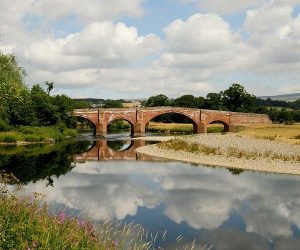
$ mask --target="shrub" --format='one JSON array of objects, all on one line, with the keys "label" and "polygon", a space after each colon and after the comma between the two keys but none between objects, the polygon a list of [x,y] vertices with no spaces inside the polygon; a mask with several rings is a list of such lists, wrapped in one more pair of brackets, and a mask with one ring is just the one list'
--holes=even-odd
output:
[{"label": "shrub", "polygon": [[11,132],[6,132],[0,133],[0,142],[9,143],[14,143],[18,141],[23,141],[24,139],[22,135],[23,134],[21,134],[17,132],[13,131]]},{"label": "shrub", "polygon": [[11,126],[6,122],[4,120],[0,120],[0,131],[9,131],[11,128]]}]

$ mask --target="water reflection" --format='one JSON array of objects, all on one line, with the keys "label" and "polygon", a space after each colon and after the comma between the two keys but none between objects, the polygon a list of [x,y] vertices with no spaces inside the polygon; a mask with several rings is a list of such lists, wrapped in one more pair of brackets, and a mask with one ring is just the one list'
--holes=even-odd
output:
[{"label": "water reflection", "polygon": [[87,150],[91,147],[91,142],[82,141],[80,142],[74,142],[65,144],[47,145],[37,145],[4,147],[0,147],[0,171],[2,172],[9,173],[17,179],[22,184],[26,184],[30,182],[34,182],[47,179],[47,185],[53,185],[53,176],[58,177],[65,174],[75,167],[75,165],[72,161],[72,157],[69,155],[81,153]]},{"label": "water reflection", "polygon": [[54,185],[52,176],[58,177],[67,173],[73,169],[78,162],[95,161],[120,160],[134,160],[148,161],[153,160],[156,158],[136,153],[135,148],[146,145],[145,141],[137,140],[114,140],[110,141],[104,140],[98,140],[96,141],[73,141],[68,143],[53,145],[31,145],[18,147],[14,146],[8,147],[0,147],[0,174],[4,172],[10,174],[18,180],[22,184],[26,184],[30,182],[34,182],[45,179],[48,181],[46,185]]},{"label": "water reflection", "polygon": [[[130,221],[134,220],[153,232],[168,230],[170,239],[181,233],[188,239],[196,238],[207,243],[214,243],[216,249],[233,249],[238,246],[242,249],[281,249],[281,244],[288,244],[295,250],[300,242],[299,238],[300,214],[299,210],[300,200],[300,179],[294,176],[254,174],[249,172],[236,176],[223,169],[197,168],[181,163],[125,162],[119,165],[114,162],[105,162],[100,165],[96,162],[89,162],[77,165],[69,174],[61,177],[54,188],[46,188],[43,182],[28,185],[28,191],[45,191],[49,202],[54,204],[61,203],[81,211],[89,211],[93,218],[100,221],[111,219]],[[285,245],[285,249],[290,249]]]},{"label": "water reflection", "polygon": [[[134,144],[125,151],[118,145],[113,149],[108,147],[109,143],[101,141],[85,147],[90,149],[84,153],[77,153],[73,158],[73,166],[67,174],[51,177],[55,183],[54,187],[46,186],[48,181],[43,174],[39,181],[35,178],[35,182],[28,183],[25,189],[29,192],[40,192],[45,193],[49,204],[55,207],[59,206],[68,207],[73,210],[88,212],[91,217],[97,221],[114,220],[134,221],[153,233],[168,230],[168,235],[165,248],[174,249],[172,243],[179,234],[183,235],[185,239],[191,241],[195,239],[203,243],[213,244],[215,249],[299,249],[300,241],[300,178],[295,176],[242,172],[231,172],[222,168],[195,167],[189,164],[174,162],[130,161],[119,161],[118,154],[128,152],[138,144]],[[97,152],[96,157],[92,158],[90,152]]]}]

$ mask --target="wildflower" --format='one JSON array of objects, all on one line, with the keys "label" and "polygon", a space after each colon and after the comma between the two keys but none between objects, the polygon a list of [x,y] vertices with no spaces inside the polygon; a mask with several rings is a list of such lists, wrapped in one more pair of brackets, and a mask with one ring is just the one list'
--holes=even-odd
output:
[{"label": "wildflower", "polygon": [[59,224],[63,224],[65,222],[66,218],[66,216],[64,212],[60,212],[58,216],[58,220]]}]

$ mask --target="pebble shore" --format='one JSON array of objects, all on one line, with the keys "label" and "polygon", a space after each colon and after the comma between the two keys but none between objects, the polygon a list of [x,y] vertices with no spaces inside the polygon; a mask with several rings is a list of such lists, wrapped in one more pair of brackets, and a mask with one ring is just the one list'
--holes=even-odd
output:
[{"label": "pebble shore", "polygon": [[[157,157],[204,165],[228,167],[238,169],[258,171],[286,174],[291,174],[300,175],[300,145],[295,145],[262,139],[258,139],[250,137],[232,134],[227,134],[223,135],[219,134],[202,134],[185,137],[176,137],[179,139],[191,143],[196,143],[202,146],[213,148],[217,148],[221,153],[216,155],[199,152],[187,152],[182,150],[178,151],[159,148],[157,145],[151,145],[143,147],[137,149],[137,152]],[[256,155],[258,156],[253,158],[245,157],[235,157],[227,153],[233,149],[241,150],[247,154]],[[282,156],[285,159],[275,159],[278,155]],[[162,137],[161,139],[164,141],[171,138]],[[296,160],[291,160],[292,157]]]}]

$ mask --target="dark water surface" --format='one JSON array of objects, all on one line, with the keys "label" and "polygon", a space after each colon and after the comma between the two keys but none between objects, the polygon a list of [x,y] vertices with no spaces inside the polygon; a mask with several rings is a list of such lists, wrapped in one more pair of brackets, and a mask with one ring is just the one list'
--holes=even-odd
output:
[{"label": "dark water surface", "polygon": [[129,137],[119,136],[112,136],[107,140],[92,141],[87,135],[81,140],[62,145],[15,148],[0,148],[0,168],[11,173],[23,183],[26,191],[44,193],[50,206],[55,207],[68,207],[71,211],[86,212],[96,221],[119,220],[138,223],[151,233],[158,233],[163,234],[167,229],[167,240],[163,244],[166,249],[173,249],[176,237],[181,234],[186,241],[195,240],[204,244],[213,245],[213,249],[300,249],[300,176],[282,175],[234,171],[223,168],[212,168],[176,162],[164,161],[135,153],[135,148],[145,144],[140,141],[131,141]]}]

